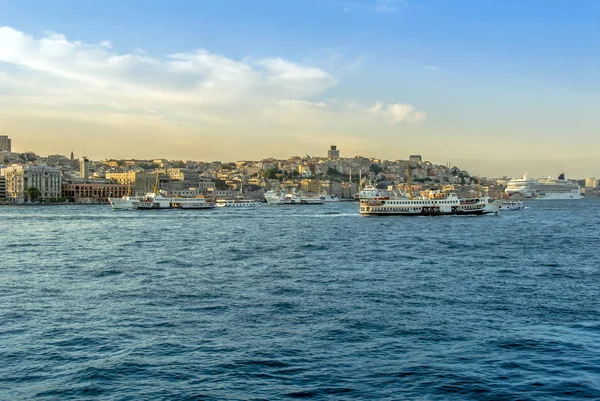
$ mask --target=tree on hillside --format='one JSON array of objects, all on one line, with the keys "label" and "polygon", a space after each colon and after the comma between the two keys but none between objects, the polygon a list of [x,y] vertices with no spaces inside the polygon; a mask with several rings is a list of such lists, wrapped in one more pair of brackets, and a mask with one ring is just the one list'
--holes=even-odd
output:
[{"label": "tree on hillside", "polygon": [[35,202],[41,197],[41,193],[38,188],[32,187],[31,187],[27,189],[27,195],[30,201]]},{"label": "tree on hillside", "polygon": [[276,173],[277,174],[282,172],[277,169],[278,168],[273,167],[273,168],[266,169],[263,173],[263,177],[267,179],[276,179],[277,177]]},{"label": "tree on hillside", "polygon": [[383,171],[383,168],[378,164],[371,164],[370,168],[368,169],[376,175]]},{"label": "tree on hillside", "polygon": [[158,164],[154,163],[142,163],[139,165],[142,169],[147,170],[153,170],[158,168],[159,166]]}]

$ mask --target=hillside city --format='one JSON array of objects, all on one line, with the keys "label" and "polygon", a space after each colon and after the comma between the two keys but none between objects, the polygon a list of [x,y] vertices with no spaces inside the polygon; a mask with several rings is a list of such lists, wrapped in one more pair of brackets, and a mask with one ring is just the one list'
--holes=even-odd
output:
[{"label": "hillside city", "polygon": [[[128,159],[91,160],[84,156],[76,157],[72,151],[69,155],[49,155],[44,157],[31,152],[12,152],[12,140],[7,136],[0,136],[0,202],[18,204],[31,202],[91,204],[107,203],[107,196],[116,197],[152,192],[158,182],[158,189],[166,191],[170,196],[185,197],[204,196],[218,198],[233,198],[242,193],[248,198],[262,200],[264,192],[274,189],[296,189],[308,194],[322,194],[335,195],[342,199],[353,199],[360,189],[367,184],[390,190],[406,190],[409,180],[414,191],[445,187],[461,194],[484,192],[493,197],[501,198],[508,178],[491,179],[474,176],[456,166],[435,164],[423,159],[421,155],[410,155],[407,159],[383,160],[359,156],[342,158],[340,149],[334,144],[327,151],[325,156],[293,156],[287,159],[268,158],[256,161],[245,160],[232,162],[213,161],[209,162],[157,159],[140,160]],[[597,195],[599,182],[592,177],[580,182],[588,194]]]}]

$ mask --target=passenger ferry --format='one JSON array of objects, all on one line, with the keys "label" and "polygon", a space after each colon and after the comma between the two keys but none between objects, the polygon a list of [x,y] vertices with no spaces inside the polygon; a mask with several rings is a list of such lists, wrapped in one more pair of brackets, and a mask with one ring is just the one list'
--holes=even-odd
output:
[{"label": "passenger ferry", "polygon": [[360,206],[359,213],[363,215],[398,215],[415,216],[419,215],[424,216],[451,215],[473,215],[494,214],[498,212],[500,208],[500,201],[491,198],[487,196],[483,196],[472,198],[460,198],[454,193],[436,190],[438,191],[430,191],[428,196],[423,196],[419,199],[413,199],[412,194],[408,197],[400,197],[394,196],[387,199],[364,199],[360,201]]},{"label": "passenger ferry", "polygon": [[161,191],[157,192],[147,193],[145,197],[138,202],[135,208],[139,210],[174,209],[210,209],[215,207],[215,202],[211,202],[203,197],[188,198],[178,197],[167,197],[165,191]]}]

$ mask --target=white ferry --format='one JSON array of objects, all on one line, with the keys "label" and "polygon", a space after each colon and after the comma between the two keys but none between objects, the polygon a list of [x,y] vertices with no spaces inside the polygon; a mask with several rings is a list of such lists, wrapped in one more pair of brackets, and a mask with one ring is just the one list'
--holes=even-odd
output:
[{"label": "white ferry", "polygon": [[357,200],[373,199],[389,199],[389,195],[387,191],[378,189],[371,185],[366,185],[358,194],[354,195]]},{"label": "white ferry", "polygon": [[339,202],[341,201],[339,197],[336,195],[323,194],[320,196],[326,203],[331,202]]},{"label": "white ferry", "polygon": [[261,206],[262,202],[256,200],[250,199],[216,199],[216,207],[252,207]]},{"label": "white ferry", "polygon": [[420,199],[414,199],[411,192],[409,197],[403,197],[393,196],[386,199],[361,199],[359,212],[363,215],[399,215],[414,216],[419,215],[426,216],[449,215],[473,215],[494,214],[498,212],[500,207],[500,201],[491,198],[487,196],[482,196],[474,198],[460,198],[454,193],[439,190],[435,191],[430,191],[427,196],[423,195]]},{"label": "white ferry", "polygon": [[272,190],[265,193],[264,196],[266,200],[269,205],[323,205],[326,201],[319,196],[306,196],[298,192],[294,188],[290,192],[274,191]]},{"label": "white ferry", "polygon": [[132,196],[124,196],[120,198],[108,197],[108,200],[113,210],[118,210],[135,209],[138,204],[144,197]]},{"label": "white ferry", "polygon": [[504,200],[501,202],[500,209],[502,211],[509,211],[520,210],[524,209],[524,205],[523,201],[508,200]]},{"label": "white ferry", "polygon": [[135,208],[139,210],[160,209],[210,209],[215,207],[215,202],[209,202],[206,198],[200,197],[193,198],[173,197],[168,197],[164,191],[147,193],[145,197],[138,202]]},{"label": "white ferry", "polygon": [[560,174],[556,179],[551,178],[539,179],[531,179],[527,173],[520,179],[513,179],[508,182],[505,192],[511,199],[519,200],[526,199],[549,200],[581,199],[580,185],[577,182],[566,180],[564,174]]}]

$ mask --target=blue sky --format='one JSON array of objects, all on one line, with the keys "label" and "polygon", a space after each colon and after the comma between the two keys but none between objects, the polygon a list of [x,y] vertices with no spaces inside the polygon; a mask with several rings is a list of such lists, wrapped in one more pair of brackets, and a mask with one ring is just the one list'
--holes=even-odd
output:
[{"label": "blue sky", "polygon": [[[68,65],[80,63],[79,57],[47,60],[21,50],[3,58],[0,42],[0,69],[12,91],[3,98],[14,110],[0,115],[15,137],[22,133],[25,146],[39,151],[58,152],[56,138],[99,151],[97,157],[127,157],[94,141],[101,129],[131,136],[133,144],[142,129],[153,133],[143,148],[136,147],[135,157],[156,157],[159,150],[174,158],[256,158],[320,152],[333,142],[348,153],[399,159],[418,152],[434,162],[455,161],[488,175],[517,175],[526,170],[539,175],[553,175],[569,167],[574,175],[600,175],[595,159],[600,139],[596,139],[598,128],[600,45],[600,3],[595,1],[460,1],[328,0],[278,1],[274,0],[164,1],[0,1],[0,25],[40,42],[50,31],[84,50],[108,41],[103,57],[138,55],[169,64],[169,55],[183,54],[186,60],[199,49],[210,54],[211,72],[196,70],[193,79],[180,70],[136,63],[112,70],[85,70],[85,63],[70,71]],[[176,113],[182,99],[169,104],[163,99],[153,109],[161,118],[141,112],[136,123],[122,119],[150,106],[132,97],[122,98],[122,88],[114,92],[120,112],[116,112],[108,88],[128,76],[136,89],[155,89],[163,68],[170,72],[168,84],[157,86],[181,95],[181,84],[218,88],[217,95],[232,93],[218,105],[184,103],[188,114]],[[34,79],[49,96],[39,102],[18,83]],[[48,111],[36,124],[23,118],[27,107]],[[172,147],[161,145],[161,132],[167,130],[173,141]],[[219,70],[219,86],[202,80]],[[261,108],[246,112],[253,98],[260,99]],[[190,119],[196,107],[201,107],[202,121]],[[235,70],[224,69],[220,62],[237,62]],[[81,118],[81,108],[86,108],[87,120]],[[86,92],[85,100],[72,94]],[[201,95],[191,90],[187,98]],[[213,146],[203,146],[209,136]],[[249,72],[238,83],[241,71]],[[148,81],[135,81],[148,74]],[[236,87],[249,88],[241,94]],[[83,129],[90,135],[74,133]]]}]

